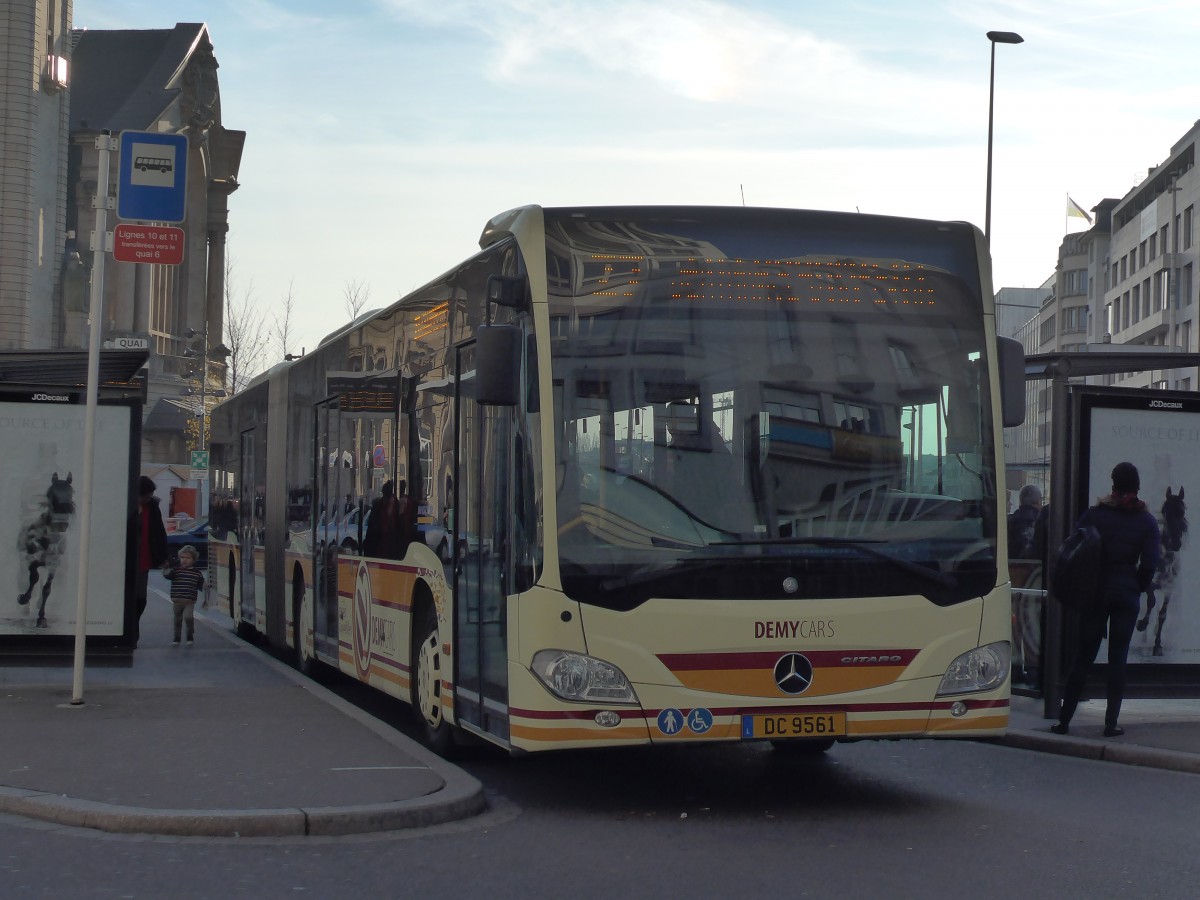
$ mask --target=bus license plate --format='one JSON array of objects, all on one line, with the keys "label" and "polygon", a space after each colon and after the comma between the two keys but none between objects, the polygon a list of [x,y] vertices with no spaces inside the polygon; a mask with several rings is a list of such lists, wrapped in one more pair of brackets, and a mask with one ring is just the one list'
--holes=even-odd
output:
[{"label": "bus license plate", "polygon": [[828,712],[824,713],[802,713],[742,716],[742,735],[744,739],[812,738],[844,736],[846,732],[846,717],[844,712]]}]

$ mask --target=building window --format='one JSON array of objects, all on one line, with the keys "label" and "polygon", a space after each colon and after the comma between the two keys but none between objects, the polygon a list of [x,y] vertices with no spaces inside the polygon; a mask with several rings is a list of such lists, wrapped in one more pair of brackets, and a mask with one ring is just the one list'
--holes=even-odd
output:
[{"label": "building window", "polygon": [[1088,273],[1086,269],[1079,269],[1066,272],[1064,275],[1064,296],[1069,295],[1086,295],[1088,291]]},{"label": "building window", "polygon": [[1062,320],[1061,334],[1080,332],[1085,332],[1087,323],[1087,306],[1077,306],[1062,310],[1061,314]]},{"label": "building window", "polygon": [[1140,292],[1140,285],[1135,285],[1132,289],[1131,301],[1132,311],[1132,325],[1140,321],[1141,315]]},{"label": "building window", "polygon": [[1189,249],[1192,245],[1192,236],[1194,212],[1194,206],[1189,206],[1184,211],[1182,224],[1183,228],[1182,233],[1183,244],[1182,249]]},{"label": "building window", "polygon": [[1043,344],[1052,341],[1055,336],[1055,318],[1052,314],[1045,318],[1040,327],[1040,339]]},{"label": "building window", "polygon": [[1157,234],[1152,234],[1149,239],[1149,260],[1152,261],[1157,258]]},{"label": "building window", "polygon": [[1190,306],[1193,300],[1192,285],[1192,264],[1188,263],[1181,271],[1181,280],[1178,287],[1182,300],[1182,306]]}]

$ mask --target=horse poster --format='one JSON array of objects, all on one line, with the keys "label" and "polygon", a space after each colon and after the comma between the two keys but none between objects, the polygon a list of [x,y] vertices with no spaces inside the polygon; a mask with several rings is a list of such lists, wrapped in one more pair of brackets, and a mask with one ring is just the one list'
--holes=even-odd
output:
[{"label": "horse poster", "polygon": [[[40,402],[36,402],[0,401],[0,457],[6,461],[0,480],[0,507],[9,512],[0,518],[0,582],[6,586],[0,597],[0,635],[75,635],[79,585],[80,538],[85,524],[80,519],[86,406],[77,404]],[[124,631],[127,535],[130,494],[131,411],[128,406],[102,405],[96,409],[93,492],[88,530],[90,540],[86,634],[119,637]]]},{"label": "horse poster", "polygon": [[1111,490],[1110,472],[1117,463],[1128,460],[1138,468],[1141,482],[1139,497],[1157,518],[1161,535],[1160,560],[1149,591],[1141,596],[1142,606],[1129,655],[1129,664],[1148,663],[1200,664],[1200,534],[1193,535],[1188,532],[1187,504],[1190,499],[1200,504],[1200,403],[1194,395],[1181,395],[1159,391],[1130,391],[1127,396],[1103,396],[1091,398],[1086,461],[1088,466],[1086,503],[1092,504]]}]

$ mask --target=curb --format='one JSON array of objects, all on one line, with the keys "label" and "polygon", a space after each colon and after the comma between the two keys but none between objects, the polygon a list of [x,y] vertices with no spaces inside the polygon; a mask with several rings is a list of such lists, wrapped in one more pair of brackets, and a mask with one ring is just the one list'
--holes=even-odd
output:
[{"label": "curb", "polygon": [[1186,752],[1148,747],[1140,745],[1067,736],[1060,736],[1028,731],[1009,731],[1007,735],[997,740],[1000,744],[1020,749],[1032,750],[1099,761],[1153,768],[1195,774],[1200,774],[1200,756]]},{"label": "curb", "polygon": [[441,791],[415,800],[347,807],[334,807],[227,810],[168,810],[122,806],[71,798],[48,793],[0,786],[0,813],[21,816],[66,826],[87,828],[111,833],[201,837],[273,837],[344,836],[430,826],[473,816],[483,811],[486,805],[481,792],[449,798]]},{"label": "curb", "polygon": [[[442,788],[424,796],[398,801],[342,807],[198,810],[133,807],[72,798],[41,791],[0,786],[0,814],[11,814],[67,826],[87,828],[111,833],[201,837],[271,837],[344,836],[424,827],[467,818],[484,812],[487,806],[480,781],[265,653],[255,655],[268,666],[431,770],[443,783]],[[196,620],[248,653],[253,648],[205,617],[197,614]]]}]

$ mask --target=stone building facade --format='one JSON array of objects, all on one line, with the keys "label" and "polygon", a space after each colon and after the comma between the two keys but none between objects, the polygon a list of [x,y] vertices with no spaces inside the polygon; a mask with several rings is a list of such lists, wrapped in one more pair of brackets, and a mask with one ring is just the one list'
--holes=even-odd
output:
[{"label": "stone building facade", "polygon": [[[225,252],[230,195],[236,190],[245,132],[226,129],[222,123],[217,61],[206,25],[178,23],[173,29],[77,32],[74,50],[75,85],[71,106],[71,183],[67,212],[68,226],[80,235],[91,234],[96,220],[93,205],[98,174],[97,135],[130,131],[182,134],[188,138],[188,174],[184,258],[179,266],[118,262],[106,255],[104,285],[104,338],[110,340],[121,338],[144,341],[150,350],[147,415],[143,428],[143,460],[161,463],[188,462],[188,451],[198,443],[201,397],[206,407],[223,392],[225,370],[223,342]],[[81,304],[68,302],[63,345],[79,347],[86,338],[86,315]],[[117,185],[117,154],[110,159],[110,185]]]},{"label": "stone building facade", "polygon": [[[156,464],[187,463],[199,440],[201,410],[224,393],[224,273],[230,195],[236,190],[245,132],[227,129],[222,122],[217,60],[207,26],[195,22],[148,30],[72,30],[72,0],[0,0],[0,119],[4,151],[0,183],[0,350],[87,349],[89,342],[89,317],[99,160],[97,137],[128,131],[185,134],[189,151],[184,259],[178,266],[118,262],[104,253],[102,343],[142,346],[149,350],[142,460]],[[109,197],[117,192],[120,159],[115,151],[110,158]],[[120,221],[110,212],[106,231]]]},{"label": "stone building facade", "polygon": [[65,214],[68,183],[68,139],[72,0],[0,0],[0,116],[3,154],[0,175],[0,350],[45,349],[61,345],[61,278],[66,238]]}]

